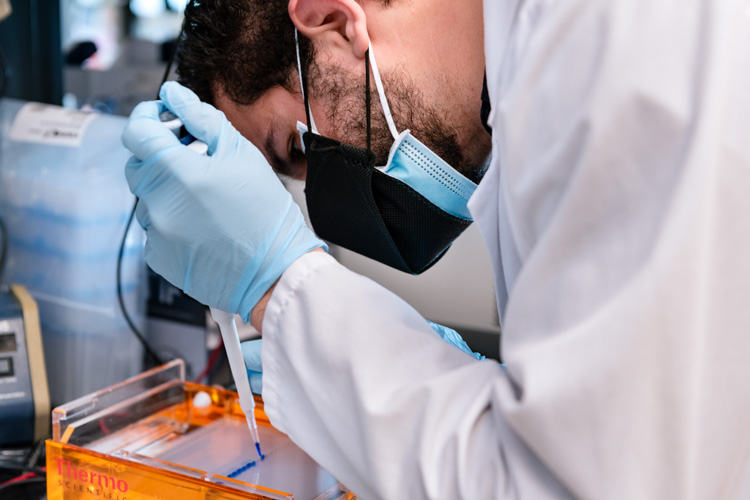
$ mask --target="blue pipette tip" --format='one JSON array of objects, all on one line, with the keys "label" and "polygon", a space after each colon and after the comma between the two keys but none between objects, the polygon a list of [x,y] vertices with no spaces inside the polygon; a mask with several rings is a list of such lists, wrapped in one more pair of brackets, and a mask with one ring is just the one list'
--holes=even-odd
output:
[{"label": "blue pipette tip", "polygon": [[265,458],[265,454],[264,456],[261,452],[260,444],[257,442],[256,441],[255,445],[257,453],[261,460],[262,462]]}]

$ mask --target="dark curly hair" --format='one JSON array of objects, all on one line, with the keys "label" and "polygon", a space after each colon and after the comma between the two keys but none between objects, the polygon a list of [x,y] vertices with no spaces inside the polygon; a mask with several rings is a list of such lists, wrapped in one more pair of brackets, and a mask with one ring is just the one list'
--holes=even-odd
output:
[{"label": "dark curly hair", "polygon": [[[217,89],[221,90],[233,101],[241,105],[250,105],[272,87],[281,87],[293,92],[296,75],[296,56],[294,26],[288,14],[288,0],[194,0],[186,6],[183,24],[183,33],[177,55],[177,71],[179,82],[194,91],[202,101],[214,104]],[[300,35],[300,56],[307,67],[314,57],[312,43]],[[393,0],[376,0],[388,6]]]},{"label": "dark curly hair", "polygon": [[[288,0],[195,0],[186,6],[183,24],[183,32],[177,55],[177,71],[179,82],[194,91],[202,101],[214,104],[215,93],[219,89],[237,104],[250,105],[269,89],[278,86],[290,89],[291,71],[296,65],[294,27],[287,10]],[[310,42],[300,37],[300,49],[305,53],[304,61],[310,57]]]}]

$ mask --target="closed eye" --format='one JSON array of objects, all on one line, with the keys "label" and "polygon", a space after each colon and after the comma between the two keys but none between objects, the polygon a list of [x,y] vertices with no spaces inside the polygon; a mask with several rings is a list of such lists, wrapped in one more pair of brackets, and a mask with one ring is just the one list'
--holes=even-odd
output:
[{"label": "closed eye", "polygon": [[300,139],[299,134],[293,134],[289,140],[289,145],[288,150],[290,159],[292,163],[296,163],[305,160],[304,154],[299,143]]},{"label": "closed eye", "polygon": [[282,141],[284,136],[276,132],[273,126],[269,128],[264,146],[271,165],[277,173],[296,179],[304,180],[306,175],[306,160],[299,143],[299,136],[293,133],[286,136],[286,145]]}]

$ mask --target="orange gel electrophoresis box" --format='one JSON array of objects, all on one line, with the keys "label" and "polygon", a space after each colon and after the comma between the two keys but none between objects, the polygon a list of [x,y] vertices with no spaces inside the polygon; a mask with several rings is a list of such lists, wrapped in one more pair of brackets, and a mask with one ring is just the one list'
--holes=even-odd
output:
[{"label": "orange gel electrophoresis box", "polygon": [[263,410],[262,400],[256,397],[256,418],[265,459],[259,461],[235,392],[184,382],[184,362],[176,360],[121,383],[56,408],[52,414],[53,438],[46,441],[48,500],[134,500],[147,499],[180,500],[240,500],[244,499],[329,500],[355,500],[355,496],[281,433],[271,426]]}]

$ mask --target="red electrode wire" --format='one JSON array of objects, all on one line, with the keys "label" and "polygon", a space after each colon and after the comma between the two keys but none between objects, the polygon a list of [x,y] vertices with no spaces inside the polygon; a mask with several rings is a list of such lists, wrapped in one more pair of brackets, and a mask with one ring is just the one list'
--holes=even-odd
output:
[{"label": "red electrode wire", "polygon": [[[27,480],[38,476],[37,472],[28,472],[21,475],[1,483],[0,482],[0,487]],[[46,466],[40,469],[46,472]]]},{"label": "red electrode wire", "polygon": [[223,347],[223,339],[220,339],[219,343],[215,349],[212,352],[206,366],[199,375],[195,378],[194,382],[199,383],[209,374],[216,362],[220,354]]}]

